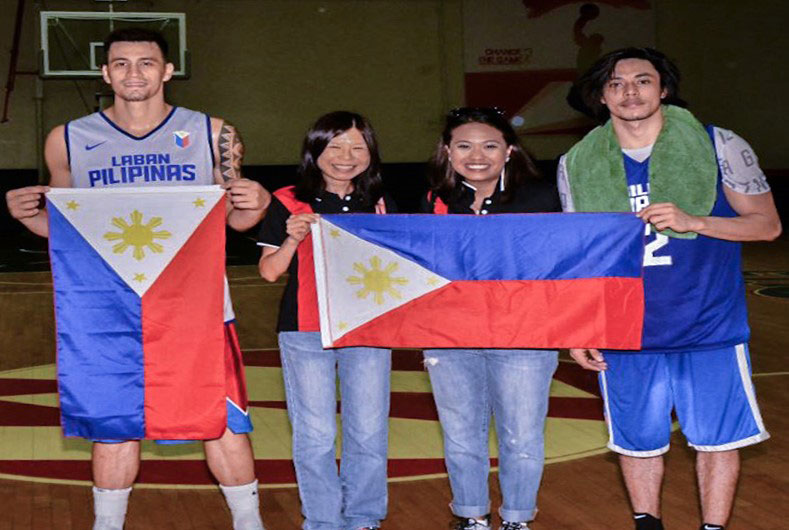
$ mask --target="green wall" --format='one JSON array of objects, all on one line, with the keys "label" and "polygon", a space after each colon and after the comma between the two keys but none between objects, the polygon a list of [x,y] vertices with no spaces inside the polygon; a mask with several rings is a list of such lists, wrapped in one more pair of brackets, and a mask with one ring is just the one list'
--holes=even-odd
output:
[{"label": "green wall", "polygon": [[[248,164],[295,164],[304,131],[319,114],[344,107],[367,114],[377,129],[385,162],[425,161],[434,145],[445,110],[463,102],[462,17],[461,0],[131,0],[117,9],[143,11],[182,11],[187,13],[188,41],[192,62],[191,80],[170,82],[169,98],[174,103],[206,111],[234,122],[246,140]],[[789,33],[783,27],[789,19],[789,2],[778,0],[652,0],[656,14],[657,46],[677,61],[683,73],[682,93],[700,118],[738,132],[754,146],[764,168],[789,168],[789,152],[783,147],[782,118],[789,115],[788,89]],[[36,168],[35,77],[20,76],[11,98],[11,121],[0,125],[0,168]],[[48,81],[44,81],[44,129],[90,112],[95,102],[94,94],[103,88],[97,81]],[[38,20],[34,10],[36,2],[28,0],[19,69],[32,70],[37,67]],[[0,75],[7,72],[16,0],[0,0]],[[48,10],[105,10],[105,4],[85,0],[47,0]],[[78,86],[87,104],[79,98]]]},{"label": "green wall", "polygon": [[747,140],[754,147],[763,168],[789,169],[789,152],[786,148],[785,120],[789,117],[789,32],[786,27],[789,20],[789,3],[784,0],[655,0],[657,12],[657,46],[676,61],[683,75],[680,95],[690,103],[690,108],[704,121],[732,130]]},{"label": "green wall", "polygon": [[[241,132],[247,146],[246,164],[296,164],[304,132],[320,114],[337,109],[353,109],[368,116],[377,130],[385,162],[421,161],[427,158],[434,145],[446,109],[463,103],[460,0],[292,0],[280,1],[258,0],[131,0],[118,6],[117,10],[175,12],[186,12],[188,47],[191,53],[192,76],[188,81],[170,81],[167,96],[172,103],[209,112],[233,122]],[[35,84],[33,76],[20,76],[12,98],[12,122],[0,125],[0,168],[35,168],[35,117],[33,99]],[[98,81],[49,81],[44,81],[44,121],[46,129],[92,111],[96,93],[104,88]],[[28,2],[19,69],[35,69],[38,23],[32,2]],[[16,0],[1,0],[5,15],[0,23],[0,45],[3,49],[0,72],[7,72]],[[105,4],[88,1],[47,1],[48,10],[105,10]],[[80,88],[88,104],[82,102],[76,87]]]}]

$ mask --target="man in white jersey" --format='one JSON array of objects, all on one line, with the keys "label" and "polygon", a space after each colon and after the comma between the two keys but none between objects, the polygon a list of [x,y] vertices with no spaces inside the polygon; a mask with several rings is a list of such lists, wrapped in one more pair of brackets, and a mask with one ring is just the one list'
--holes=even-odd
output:
[{"label": "man in white jersey", "polygon": [[761,418],[751,381],[747,342],[749,333],[740,263],[739,241],[773,240],[781,233],[781,226],[768,185],[750,145],[730,131],[701,125],[678,98],[679,71],[661,52],[647,48],[630,48],[608,53],[579,78],[567,98],[571,105],[602,123],[561,158],[558,173],[559,187],[565,211],[634,211],[646,223],[647,239],[644,263],[645,317],[641,351],[627,352],[570,349],[571,356],[584,368],[599,372],[609,434],[609,447],[618,454],[637,530],[662,530],[660,496],[663,475],[663,455],[669,448],[672,408],[676,413],[688,444],[697,450],[697,472],[704,529],[722,529],[730,517],[739,471],[738,448],[769,438]]},{"label": "man in white jersey", "polygon": [[[236,230],[247,230],[261,220],[270,201],[270,195],[259,183],[240,177],[243,145],[234,127],[224,120],[168,105],[164,97],[164,84],[171,79],[174,67],[167,59],[167,43],[158,32],[130,28],[115,31],[106,39],[107,63],[102,66],[102,76],[114,91],[114,105],[104,111],[53,129],[46,140],[45,157],[51,176],[50,187],[96,187],[146,185],[221,184],[227,191],[227,223]],[[206,460],[211,471],[216,478],[232,512],[234,529],[259,530],[263,528],[259,513],[253,454],[247,433],[252,427],[243,412],[235,426],[229,415],[228,427],[219,439],[205,441]],[[95,530],[123,529],[128,498],[140,464],[140,441],[105,440],[94,442],[92,458],[94,485]],[[9,212],[33,232],[44,237],[48,236],[47,211],[41,207],[42,196],[50,186],[32,186],[9,191],[6,196]],[[163,150],[162,130],[167,132],[166,139],[183,147],[193,144],[188,155],[156,153]],[[167,127],[198,129],[202,134],[180,131],[168,131]],[[226,297],[226,312],[231,311]]]}]

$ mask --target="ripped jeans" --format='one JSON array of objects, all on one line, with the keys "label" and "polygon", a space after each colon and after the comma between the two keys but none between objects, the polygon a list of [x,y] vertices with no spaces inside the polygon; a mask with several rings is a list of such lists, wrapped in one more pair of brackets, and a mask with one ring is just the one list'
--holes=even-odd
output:
[{"label": "ripped jeans", "polygon": [[451,508],[454,514],[461,517],[475,517],[491,512],[488,488],[489,460],[489,422],[493,411],[499,445],[499,481],[503,499],[499,514],[505,521],[530,521],[536,514],[536,499],[544,464],[544,431],[551,379],[558,365],[558,352],[552,350],[456,349],[431,349],[424,352],[444,438],[444,451],[453,497]]}]

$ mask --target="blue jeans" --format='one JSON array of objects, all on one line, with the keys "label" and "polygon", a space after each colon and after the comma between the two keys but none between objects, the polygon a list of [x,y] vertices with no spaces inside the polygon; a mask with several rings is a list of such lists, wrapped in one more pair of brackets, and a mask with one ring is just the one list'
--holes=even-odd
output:
[{"label": "blue jeans", "polygon": [[[379,525],[387,510],[387,458],[391,360],[391,351],[387,349],[363,347],[323,349],[318,332],[279,332],[279,339],[288,413],[292,428],[293,458],[306,530],[325,529],[342,530]],[[336,383],[339,376],[341,398],[342,448],[339,475],[336,460]]]},{"label": "blue jeans", "polygon": [[499,479],[503,500],[499,513],[505,521],[530,521],[536,514],[536,499],[544,464],[544,426],[547,413],[550,383],[558,364],[558,352],[551,350],[470,349],[465,350],[436,349],[424,351],[424,355],[444,437],[444,451],[453,497],[451,508],[454,514],[461,517],[475,517],[491,512],[488,486],[489,464],[489,424],[492,411],[494,415],[499,446]]}]

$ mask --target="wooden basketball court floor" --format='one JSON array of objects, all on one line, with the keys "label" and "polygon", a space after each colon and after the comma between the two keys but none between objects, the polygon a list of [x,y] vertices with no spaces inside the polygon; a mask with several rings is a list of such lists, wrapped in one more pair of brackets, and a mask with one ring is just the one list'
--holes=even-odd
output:
[{"label": "wooden basketball court floor", "polygon": [[[88,529],[92,520],[88,444],[62,438],[57,427],[57,405],[53,378],[54,348],[50,273],[46,272],[0,273],[0,529]],[[752,331],[751,353],[757,397],[771,440],[742,450],[742,473],[730,529],[789,529],[785,512],[789,481],[789,422],[785,413],[789,366],[789,239],[745,246],[745,270]],[[553,386],[546,438],[547,463],[538,501],[540,511],[532,529],[631,529],[628,506],[614,455],[604,449],[605,431],[593,375],[582,371],[564,356]],[[255,429],[253,433],[265,526],[271,530],[297,529],[301,522],[297,492],[292,483],[288,429],[278,368],[274,324],[282,283],[270,285],[257,278],[255,266],[238,266],[228,269],[247,368]],[[419,367],[418,352],[395,352],[390,448],[389,513],[384,529],[429,529],[448,527],[450,492],[441,461],[440,431],[430,402],[428,377]],[[185,449],[167,450],[146,445],[139,487],[132,494],[126,528],[130,530],[153,529],[230,529],[230,518],[219,491],[207,482],[199,443]],[[680,433],[673,434],[663,492],[666,529],[696,529],[699,524],[692,454]],[[494,512],[499,498],[495,471],[490,478]],[[782,296],[767,297],[756,293],[763,288]]]}]

